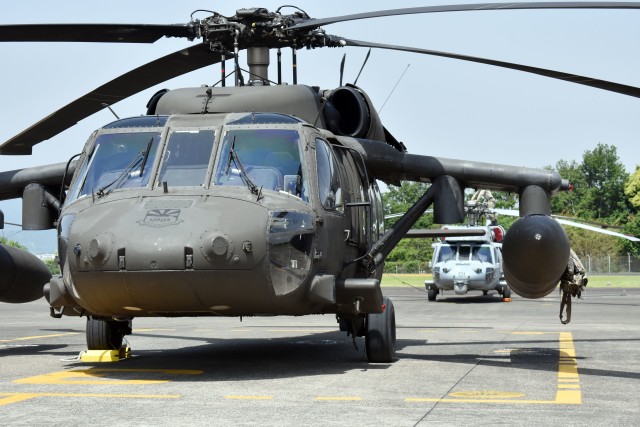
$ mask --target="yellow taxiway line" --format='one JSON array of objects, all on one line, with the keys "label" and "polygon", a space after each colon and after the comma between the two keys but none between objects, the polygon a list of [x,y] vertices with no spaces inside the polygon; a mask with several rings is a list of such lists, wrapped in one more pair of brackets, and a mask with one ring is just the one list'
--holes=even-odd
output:
[{"label": "yellow taxiway line", "polygon": [[[575,348],[571,332],[559,332],[559,354],[556,395],[554,400],[542,400],[508,399],[500,398],[500,392],[488,391],[484,391],[488,395],[495,395],[497,398],[459,398],[455,397],[441,398],[406,398],[404,402],[427,402],[450,403],[473,403],[528,404],[559,405],[580,405],[582,401],[579,379]],[[539,335],[546,334],[545,332],[513,332],[514,335]],[[479,391],[475,393],[480,396],[484,393]]]},{"label": "yellow taxiway line", "polygon": [[116,394],[94,393],[0,393],[0,406],[3,406],[14,403],[31,399],[43,397],[78,397],[101,398],[114,398],[157,399],[176,399],[182,397],[181,395],[162,395],[140,394]]},{"label": "yellow taxiway line", "polygon": [[11,342],[29,340],[45,338],[52,338],[64,336],[80,334],[77,332],[70,332],[68,333],[64,333],[54,334],[35,336],[22,337],[10,339],[0,339],[0,342]]}]

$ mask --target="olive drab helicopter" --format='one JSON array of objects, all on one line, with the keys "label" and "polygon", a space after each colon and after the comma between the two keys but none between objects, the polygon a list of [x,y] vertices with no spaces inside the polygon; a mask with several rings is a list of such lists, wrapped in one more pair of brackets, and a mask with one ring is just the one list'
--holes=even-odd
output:
[{"label": "olive drab helicopter", "polygon": [[[273,12],[263,8],[239,9],[232,17],[217,13],[179,25],[73,24],[0,25],[0,41],[151,43],[165,36],[185,38],[193,44],[122,75],[50,115],[0,146],[1,155],[30,154],[33,146],[61,132],[86,117],[144,89],[205,66],[220,64],[226,76],[226,61],[233,61],[234,87],[219,85],[161,91],[150,99],[144,116],[119,119],[98,129],[89,138],[79,157],[64,163],[0,172],[0,200],[23,198],[23,229],[57,229],[61,275],[51,277],[42,264],[20,250],[0,247],[0,302],[23,303],[46,296],[52,316],[86,316],[88,349],[119,349],[136,316],[240,316],[331,314],[337,317],[341,329],[354,337],[363,337],[370,362],[391,362],[395,353],[395,315],[393,302],[382,294],[380,283],[385,258],[429,206],[433,205],[435,223],[460,223],[464,214],[464,188],[482,188],[519,193],[520,217],[503,241],[504,274],[514,292],[528,298],[542,298],[554,289],[567,268],[570,248],[565,232],[550,216],[550,196],[569,189],[569,183],[553,171],[414,155],[385,128],[365,90],[351,84],[328,90],[299,84],[294,70],[292,85],[281,84],[279,60],[277,81],[269,80],[270,50],[351,46],[410,51],[515,69],[638,97],[640,88],[539,68],[443,52],[355,40],[328,34],[323,27],[334,23],[396,15],[483,9],[640,8],[640,3],[583,3],[555,2],[438,6],[389,10],[315,20],[298,8],[282,7]],[[385,231],[378,180],[394,185],[403,180],[431,182],[431,186],[393,226]],[[248,71],[240,69],[239,54],[246,50]]]}]

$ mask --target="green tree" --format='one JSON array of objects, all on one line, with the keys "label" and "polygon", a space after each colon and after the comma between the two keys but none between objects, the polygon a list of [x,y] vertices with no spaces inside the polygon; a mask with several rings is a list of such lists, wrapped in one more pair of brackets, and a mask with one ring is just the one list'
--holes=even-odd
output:
[{"label": "green tree", "polygon": [[[559,161],[554,168],[562,177],[569,180],[573,187],[572,191],[562,192],[553,197],[551,201],[551,210],[553,214],[570,216],[579,219],[599,221],[611,225],[622,225],[630,228],[635,221],[632,217],[633,210],[630,204],[631,197],[629,193],[637,194],[637,189],[640,185],[640,175],[637,182],[630,178],[618,156],[616,147],[599,143],[594,149],[584,151],[582,163]],[[579,256],[632,252],[629,248],[632,244],[623,239],[608,237],[601,235],[596,236],[595,232],[578,231],[572,227],[565,227],[570,239],[571,245]],[[629,228],[626,233],[634,234]]]},{"label": "green tree", "polygon": [[27,250],[26,246],[23,245],[18,242],[0,236],[0,243],[3,244],[15,247],[22,250]]},{"label": "green tree", "polygon": [[60,273],[60,267],[57,261],[55,260],[46,260],[45,263],[51,272],[52,275],[59,275]]},{"label": "green tree", "polygon": [[[637,167],[635,171],[628,179],[624,187],[624,192],[630,206],[630,213],[627,221],[623,228],[624,233],[635,236],[640,236],[640,167]],[[620,244],[620,251],[622,254],[629,253],[635,256],[640,256],[640,243],[627,240],[622,240]]]},{"label": "green tree", "polygon": [[[402,214],[406,212],[428,189],[430,185],[424,183],[404,181],[400,186],[390,186],[387,192],[383,193],[382,197],[385,215]],[[413,228],[430,228],[433,223],[431,215],[424,215],[416,224]],[[387,226],[394,224],[399,217],[393,217],[386,221]]]},{"label": "green tree", "polygon": [[629,176],[618,156],[616,147],[599,143],[593,151],[584,151],[582,167],[586,189],[584,202],[589,219],[602,220],[617,224],[625,222],[628,212],[624,190],[625,184]]},{"label": "green tree", "polygon": [[628,200],[631,205],[637,211],[640,207],[640,167],[636,167],[635,172],[629,176],[624,186],[624,193]]},{"label": "green tree", "polygon": [[623,223],[628,213],[624,192],[625,183],[628,179],[628,175],[623,164],[618,157],[616,147],[603,144],[599,144],[592,150],[586,150],[583,154],[583,161],[579,164],[574,161],[568,162],[564,160],[557,162],[554,169],[564,178],[569,180],[573,188],[567,192],[561,192],[551,199],[551,207],[554,214],[574,216],[578,218],[604,221],[610,223]]},{"label": "green tree", "polygon": [[572,186],[572,190],[558,193],[551,200],[551,212],[558,215],[567,215],[577,217],[581,217],[588,216],[584,210],[583,203],[587,187],[584,177],[582,166],[575,161],[568,162],[564,160],[560,160],[556,164],[555,168],[547,167],[548,169],[557,171],[563,178],[568,180]]},{"label": "green tree", "polygon": [[[431,239],[412,238],[401,240],[398,244],[391,252],[385,261],[386,265],[385,270],[389,272],[396,272],[396,266],[401,266],[397,272],[405,272],[404,268],[413,271],[426,270],[432,255]],[[429,184],[405,181],[398,187],[394,186],[390,186],[388,191],[382,194],[383,205],[385,210],[385,215],[401,214],[407,211],[429,188]],[[423,215],[412,228],[434,228],[432,215]],[[389,228],[398,220],[398,216],[385,220],[385,228]],[[414,265],[408,265],[409,261]]]},{"label": "green tree", "polygon": [[611,236],[599,234],[594,239],[594,234],[595,232],[574,227],[568,226],[563,226],[569,238],[571,247],[576,253],[583,260],[589,256],[597,257],[604,256],[616,253],[619,238]]}]

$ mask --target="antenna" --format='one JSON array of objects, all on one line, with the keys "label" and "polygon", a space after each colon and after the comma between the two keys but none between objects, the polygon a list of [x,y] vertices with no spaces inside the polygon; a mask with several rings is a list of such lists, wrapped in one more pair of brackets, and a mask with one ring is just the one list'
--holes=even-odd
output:
[{"label": "antenna", "polygon": [[404,71],[392,89],[390,93],[385,100],[382,106],[378,112],[380,114],[382,110],[391,96],[395,90],[397,86],[405,74],[408,69],[410,65],[411,64],[408,64]]},{"label": "antenna", "polygon": [[110,106],[110,105],[106,103],[105,103],[100,104],[104,107],[108,108],[111,113],[119,120],[120,118]]},{"label": "antenna", "polygon": [[340,79],[339,84],[340,88],[343,84],[343,81],[344,69],[346,57],[346,53],[345,53],[341,61],[340,70]]},{"label": "antenna", "polygon": [[353,84],[355,86],[366,64],[369,58],[371,52],[371,48],[370,47],[363,63],[357,76]]}]

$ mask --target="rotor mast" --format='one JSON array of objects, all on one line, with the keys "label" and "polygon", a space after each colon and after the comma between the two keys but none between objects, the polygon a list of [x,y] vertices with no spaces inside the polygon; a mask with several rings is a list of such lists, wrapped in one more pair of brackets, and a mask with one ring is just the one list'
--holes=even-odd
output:
[{"label": "rotor mast", "polygon": [[247,63],[249,67],[249,71],[250,75],[249,80],[249,85],[257,86],[264,85],[269,85],[268,68],[270,63],[269,52],[269,47],[251,47],[247,49]]}]

